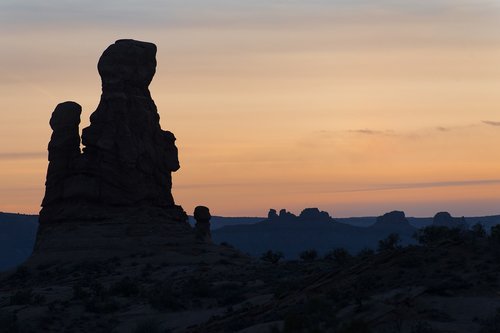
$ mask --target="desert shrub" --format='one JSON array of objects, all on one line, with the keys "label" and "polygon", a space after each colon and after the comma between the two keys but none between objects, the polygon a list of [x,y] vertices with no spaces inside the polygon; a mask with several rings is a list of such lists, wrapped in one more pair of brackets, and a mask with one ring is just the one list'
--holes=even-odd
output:
[{"label": "desert shrub", "polygon": [[161,333],[162,331],[161,327],[159,322],[154,320],[146,320],[139,322],[136,326],[133,331],[133,333]]},{"label": "desert shrub", "polygon": [[311,250],[306,250],[300,253],[300,259],[304,261],[314,261],[316,258],[317,260],[318,255],[317,251],[313,249],[309,249]]},{"label": "desert shrub", "polygon": [[471,229],[473,236],[477,238],[484,238],[486,235],[486,231],[482,224],[481,223],[477,223],[473,225]]},{"label": "desert shrub", "polygon": [[426,246],[431,245],[436,245],[443,242],[450,241],[458,241],[462,240],[463,236],[462,230],[458,228],[450,228],[442,226],[428,226],[416,232],[414,236],[419,243]]},{"label": "desert shrub", "polygon": [[282,252],[278,251],[275,252],[271,250],[269,250],[267,251],[261,255],[260,259],[263,261],[269,262],[275,264],[279,262],[280,260],[284,258],[284,256]]},{"label": "desert shrub", "polygon": [[129,277],[125,277],[113,284],[110,288],[110,294],[113,295],[117,295],[127,297],[135,296],[135,295],[139,294],[140,289],[138,285],[138,282],[133,280]]},{"label": "desert shrub", "polygon": [[492,227],[491,226],[490,239],[496,242],[500,242],[500,224],[498,224]]},{"label": "desert shrub", "polygon": [[346,249],[342,248],[336,248],[326,254],[324,258],[327,260],[331,260],[335,262],[337,264],[341,266],[342,266],[349,262],[352,257]]},{"label": "desert shrub", "polygon": [[228,248],[233,248],[235,247],[227,242],[221,242],[220,245]]},{"label": "desert shrub", "polygon": [[147,297],[149,304],[154,308],[160,310],[165,310],[178,311],[184,309],[183,305],[180,301],[179,296],[174,292],[169,284],[165,283],[161,283],[152,287],[149,291]]},{"label": "desert shrub", "polygon": [[392,251],[401,248],[400,241],[401,243],[401,239],[398,233],[391,233],[385,239],[381,240],[379,240],[378,245],[378,250],[379,252],[388,251]]}]

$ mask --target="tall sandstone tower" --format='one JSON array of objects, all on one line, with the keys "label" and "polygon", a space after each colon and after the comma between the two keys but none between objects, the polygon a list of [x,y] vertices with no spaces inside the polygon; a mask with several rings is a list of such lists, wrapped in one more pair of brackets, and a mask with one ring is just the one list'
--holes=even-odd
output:
[{"label": "tall sandstone tower", "polygon": [[102,255],[142,248],[152,250],[163,247],[174,242],[195,243],[195,234],[187,222],[187,216],[182,207],[175,205],[172,193],[172,173],[179,169],[178,153],[173,133],[161,129],[158,111],[148,88],[156,69],[156,46],[151,43],[129,40],[118,40],[104,51],[98,63],[98,70],[102,80],[102,95],[97,109],[90,117],[90,126],[83,129],[81,139],[79,133],[81,106],[74,102],[65,102],[58,105],[51,116],[50,125],[53,131],[48,147],[49,157],[45,194],[40,215],[40,224],[35,247],[35,256],[40,253],[57,255],[69,252]]}]

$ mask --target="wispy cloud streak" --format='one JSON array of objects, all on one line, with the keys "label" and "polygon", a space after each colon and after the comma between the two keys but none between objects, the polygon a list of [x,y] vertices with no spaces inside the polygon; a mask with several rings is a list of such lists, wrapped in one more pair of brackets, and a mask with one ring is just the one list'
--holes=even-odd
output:
[{"label": "wispy cloud streak", "polygon": [[481,121],[485,124],[493,126],[500,126],[500,122],[496,121],[490,121],[484,120],[486,121]]},{"label": "wispy cloud streak", "polygon": [[9,152],[7,153],[0,153],[0,160],[10,160],[29,159],[36,159],[47,158],[47,153],[45,152]]},{"label": "wispy cloud streak", "polygon": [[346,189],[325,191],[331,193],[338,193],[361,192],[383,191],[390,190],[396,190],[419,189],[427,188],[450,187],[465,187],[469,186],[490,185],[495,185],[500,184],[500,179],[487,179],[485,180],[476,180],[454,181],[429,182],[385,184],[375,185],[371,187],[352,189]]}]

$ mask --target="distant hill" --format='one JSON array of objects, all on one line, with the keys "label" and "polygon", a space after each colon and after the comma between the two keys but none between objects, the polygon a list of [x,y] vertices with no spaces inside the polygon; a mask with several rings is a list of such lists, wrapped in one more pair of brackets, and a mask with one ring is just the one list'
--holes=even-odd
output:
[{"label": "distant hill", "polygon": [[[229,225],[233,225],[252,224],[260,222],[266,219],[265,217],[228,217],[216,216],[212,216],[210,223],[211,230],[215,230]],[[195,224],[195,220],[193,216],[189,216],[189,222],[192,226]]]},{"label": "distant hill", "polygon": [[0,271],[2,271],[17,266],[28,258],[32,252],[38,226],[38,215],[29,215],[8,213],[0,212]]},{"label": "distant hill", "polygon": [[[363,227],[338,222],[342,220],[355,220],[353,219],[333,219],[327,214],[316,209],[315,214],[310,211],[305,213],[306,209],[298,217],[282,209],[279,215],[273,215],[277,212],[272,212],[266,220],[255,224],[227,226],[213,231],[212,235],[215,242],[226,242],[253,256],[258,256],[267,250],[282,251],[287,259],[296,259],[303,250],[314,249],[321,254],[325,253],[336,248],[344,248],[352,253],[356,253],[366,248],[376,249],[379,240],[384,239],[391,233],[399,233],[403,245],[414,243],[413,234],[417,229],[409,224],[402,214],[403,220],[393,220],[381,217],[375,218],[373,224]],[[358,225],[363,219],[356,219]]]},{"label": "distant hill", "polygon": [[[395,226],[376,227],[377,217],[332,218],[326,214],[314,215],[321,212],[317,211],[309,211],[313,215],[298,217],[285,211],[284,219],[277,215],[278,219],[271,219],[263,217],[229,217],[215,216],[210,220],[214,243],[226,242],[253,256],[259,256],[269,249],[278,250],[284,252],[287,259],[295,258],[305,249],[315,249],[322,254],[337,247],[343,247],[354,253],[366,248],[376,248],[379,240],[385,238],[390,232],[398,232],[402,238],[403,244],[409,244],[414,242],[412,235],[415,230],[432,224],[433,218],[419,218],[407,217],[408,225],[402,226],[400,230]],[[38,216],[0,212],[0,271],[15,267],[27,259],[32,251],[38,226]],[[477,217],[466,217],[466,221],[469,226],[480,222],[488,231],[493,225],[500,224],[500,215]],[[194,219],[190,215],[189,222],[194,225]]]}]

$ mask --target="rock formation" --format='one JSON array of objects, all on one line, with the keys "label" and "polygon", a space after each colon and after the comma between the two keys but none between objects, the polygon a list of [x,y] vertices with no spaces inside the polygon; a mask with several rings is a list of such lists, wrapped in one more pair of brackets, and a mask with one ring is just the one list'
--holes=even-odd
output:
[{"label": "rock formation", "polygon": [[104,51],[98,63],[98,70],[102,80],[102,93],[100,102],[96,110],[90,117],[90,126],[82,130],[83,152],[80,152],[80,140],[78,126],[80,119],[81,108],[77,103],[67,102],[57,105],[50,122],[53,132],[49,146],[49,165],[47,174],[46,191],[40,214],[40,223],[47,223],[83,217],[81,212],[91,210],[97,219],[107,214],[108,207],[152,206],[172,209],[176,207],[171,192],[172,182],[170,173],[179,169],[178,153],[175,144],[175,136],[170,132],[161,129],[157,109],[148,89],[156,68],[156,48],[155,44],[130,40],[119,40]]},{"label": "rock formation", "polygon": [[405,213],[402,211],[391,211],[381,216],[377,217],[376,221],[374,225],[375,228],[400,228],[411,227],[408,221],[405,216]]},{"label": "rock formation", "polygon": [[468,229],[468,226],[466,222],[464,217],[460,218],[458,218],[452,217],[450,213],[446,212],[439,212],[434,216],[433,221],[433,226],[443,227],[454,228],[464,229],[464,230]]},{"label": "rock formation", "polygon": [[[102,80],[102,94],[98,107],[90,117],[90,126],[83,129],[80,141],[79,129],[81,106],[74,102],[60,103],[53,112],[50,123],[53,132],[48,146],[49,156],[45,196],[43,200],[34,256],[43,253],[44,259],[51,253],[64,258],[81,253],[81,257],[110,255],[133,251],[165,251],[167,244],[181,244],[190,252],[196,242],[195,233],[187,222],[187,216],[182,207],[175,205],[171,192],[172,184],[171,173],[179,169],[178,153],[173,133],[161,129],[157,109],[148,89],[156,68],[156,46],[151,43],[129,40],[118,40],[104,51],[98,63],[98,70]],[[181,247],[173,247],[178,253]]]},{"label": "rock formation", "polygon": [[323,221],[330,221],[331,219],[330,215],[326,212],[325,211],[321,211],[317,208],[306,208],[300,213],[299,218],[300,218],[304,220]]},{"label": "rock formation", "polygon": [[206,242],[211,242],[211,238],[210,223],[211,215],[208,207],[202,206],[197,206],[194,211],[194,217],[196,221],[195,227],[195,231],[197,239]]}]

